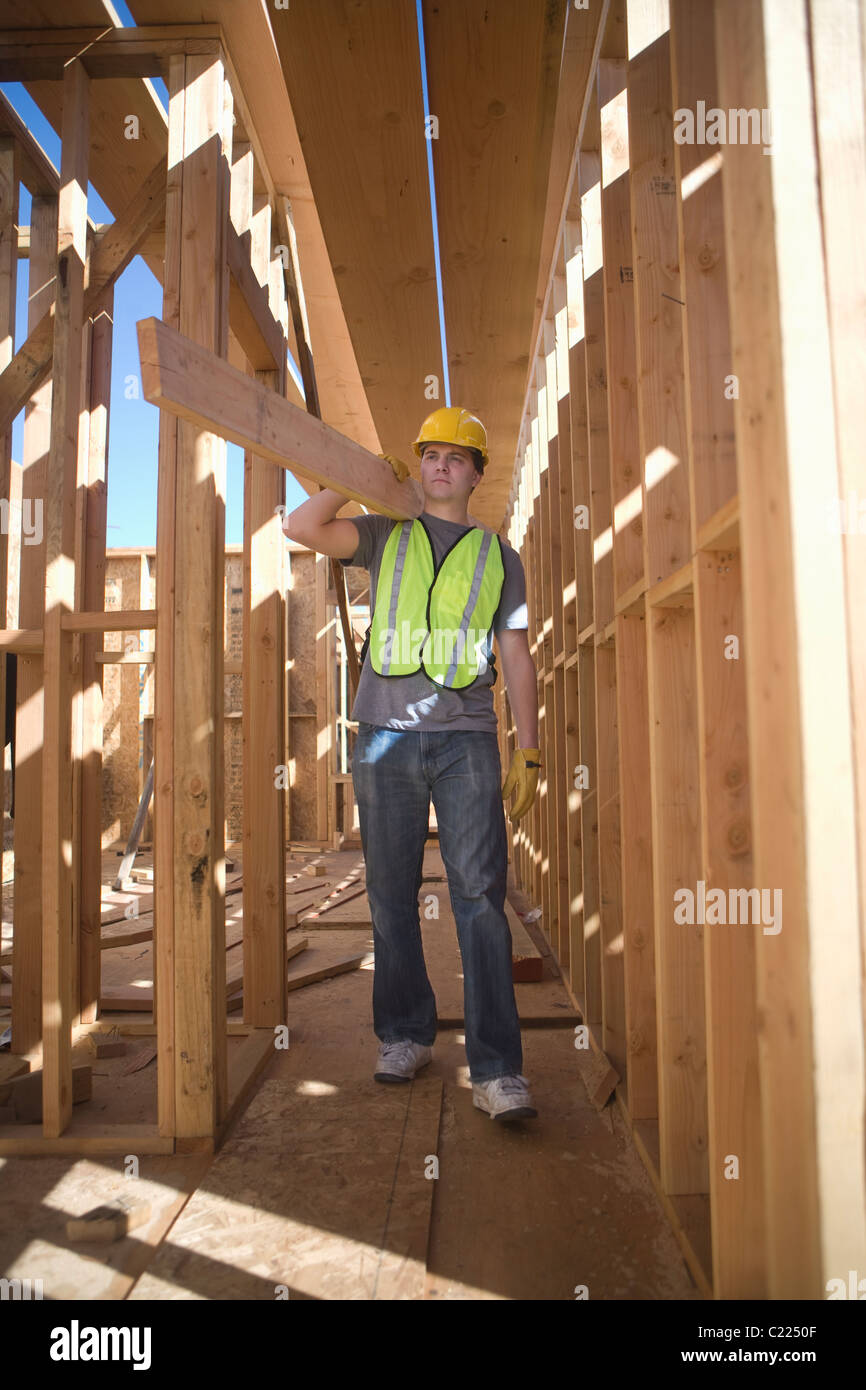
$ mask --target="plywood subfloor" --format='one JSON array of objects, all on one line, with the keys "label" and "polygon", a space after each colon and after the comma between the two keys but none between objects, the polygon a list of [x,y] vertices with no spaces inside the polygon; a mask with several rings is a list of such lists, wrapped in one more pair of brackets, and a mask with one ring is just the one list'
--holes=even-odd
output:
[{"label": "plywood subfloor", "polygon": [[[6,1276],[43,1277],[45,1298],[116,1299],[274,1299],[281,1283],[291,1298],[420,1299],[574,1299],[576,1285],[586,1285],[590,1299],[699,1299],[649,1179],[615,1106],[598,1115],[587,1099],[573,1037],[571,1004],[533,927],[550,978],[515,988],[524,1029],[524,1065],[539,1111],[538,1121],[502,1128],[473,1107],[462,1028],[446,1026],[448,1017],[462,1018],[462,979],[454,924],[443,883],[438,921],[422,919],[426,958],[442,1021],[432,1061],[411,1086],[380,1086],[372,1080],[378,1044],[371,1020],[372,971],[366,967],[289,995],[290,1048],[271,1059],[251,1100],[216,1158],[142,1158],[140,1191],[157,1196],[151,1224],[110,1248],[72,1248],[63,1235],[65,1218],[103,1202],[125,1182],[122,1159],[21,1158],[2,1162],[0,1190],[8,1218],[0,1231],[0,1267]],[[155,1094],[155,1063],[121,1081],[116,1076],[124,1059],[94,1062],[94,1104],[107,1106],[108,1088],[125,1098],[123,1119],[151,1119]],[[333,959],[369,949],[373,935],[358,927],[320,933],[296,962]],[[439,1176],[426,1177],[435,1158]],[[128,1039],[131,1051],[147,1040]]]}]

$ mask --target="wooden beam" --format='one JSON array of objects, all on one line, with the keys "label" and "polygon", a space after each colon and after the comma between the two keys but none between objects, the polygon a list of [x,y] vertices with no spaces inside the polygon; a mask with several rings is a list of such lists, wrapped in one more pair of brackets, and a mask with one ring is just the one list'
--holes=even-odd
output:
[{"label": "wooden beam", "polygon": [[[424,394],[429,375],[439,377],[440,403],[444,396],[436,288],[434,247],[428,195],[427,152],[415,11],[400,0],[378,0],[377,4],[346,9],[299,0],[287,9],[269,7],[269,16],[289,98],[303,141],[303,151],[339,294],[359,361],[370,409],[384,451],[402,457],[436,400]],[[326,344],[324,334],[314,332],[312,346],[319,362]],[[324,417],[329,416],[319,373]],[[292,197],[293,206],[300,214],[303,200]],[[314,290],[308,282],[311,311]]]},{"label": "wooden beam", "polygon": [[137,321],[144,396],[148,401],[199,427],[211,429],[231,441],[303,477],[332,488],[398,520],[417,516],[423,508],[423,492],[413,478],[399,484],[390,465],[223,361],[155,317]]},{"label": "wooden beam", "polygon": [[91,633],[115,633],[127,631],[148,630],[156,629],[158,624],[158,611],[151,609],[127,609],[120,610],[76,612],[64,616],[60,625],[66,630]]},{"label": "wooden beam", "polygon": [[[277,190],[291,199],[309,304],[310,343],[315,355],[323,418],[331,425],[374,452],[380,449],[337,286],[342,274],[336,253],[330,254],[322,230],[318,202],[312,190],[300,137],[270,27],[281,14],[272,6],[227,4],[224,0],[197,0],[195,17],[219,23],[227,48],[226,61],[238,111],[239,123],[251,145],[256,163],[255,192],[265,192],[276,202]],[[137,24],[171,24],[178,16],[178,0],[133,0],[131,8]],[[105,170],[105,181],[117,176],[111,166]],[[287,244],[281,225],[278,238]],[[289,396],[295,386],[290,377]]]},{"label": "wooden beam", "polygon": [[221,39],[219,25],[174,25],[166,27],[139,27],[118,29],[109,24],[92,29],[82,28],[0,31],[0,81],[61,81],[66,67],[72,59],[79,60],[89,78],[139,78],[164,76],[166,62],[172,53],[217,53]]},{"label": "wooden beam", "polygon": [[286,363],[287,343],[280,325],[271,312],[267,290],[255,275],[245,246],[234,227],[230,223],[227,229],[227,253],[229,270],[231,275],[230,298],[232,328],[252,367],[258,370],[278,370]]},{"label": "wooden beam", "polygon": [[[521,418],[521,398],[536,307],[536,290],[542,249],[546,256],[544,301],[571,149],[561,148],[578,126],[576,107],[583,89],[568,85],[585,74],[601,6],[595,2],[581,15],[571,6],[570,26],[580,30],[582,55],[560,86],[567,0],[527,3],[523,0],[463,0],[457,5],[429,0],[422,6],[431,108],[438,118],[438,138],[432,141],[442,266],[446,287],[447,330],[452,400],[471,404],[487,425],[490,459],[483,486],[472,497],[474,515],[498,526],[513,469]],[[559,130],[553,211],[547,207],[558,94],[568,108]],[[482,324],[485,348],[478,342]]]},{"label": "wooden beam", "polygon": [[[121,217],[109,227],[92,252],[88,284],[84,293],[82,322],[97,313],[106,294],[138,251],[152,226],[165,216],[166,161],[162,158],[154,167]],[[0,429],[6,428],[50,373],[55,329],[55,313],[52,305],[30,332],[10,363],[0,374]]]},{"label": "wooden beam", "polygon": [[72,913],[72,848],[75,837],[75,814],[70,773],[73,693],[72,634],[61,628],[61,614],[75,607],[75,507],[78,478],[78,432],[80,412],[81,337],[86,259],[90,81],[79,61],[70,61],[63,76],[64,115],[59,206],[55,336],[50,448],[44,524],[46,551],[44,684],[43,817],[43,1133],[46,1138],[60,1137],[69,1121],[72,1107],[72,986],[78,971],[72,947],[78,931]]},{"label": "wooden beam", "polygon": [[0,132],[14,137],[19,159],[19,177],[33,196],[56,196],[59,186],[59,176],[58,172],[32,134],[21,120],[5,93],[0,92]]}]

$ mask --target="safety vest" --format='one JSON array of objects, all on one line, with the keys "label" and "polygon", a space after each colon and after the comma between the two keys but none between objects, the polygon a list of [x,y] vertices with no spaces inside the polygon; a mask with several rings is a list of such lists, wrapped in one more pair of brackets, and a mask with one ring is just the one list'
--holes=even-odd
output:
[{"label": "safety vest", "polygon": [[[473,527],[455,541],[436,567],[432,542],[423,521],[396,522],[387,540],[380,565],[374,611],[362,651],[362,661],[369,650],[373,671],[384,677],[407,676],[422,671],[435,683],[451,689],[464,689],[473,684],[488,663],[483,648],[499,603],[505,574],[501,542],[497,534],[482,527]],[[495,660],[490,656],[494,684],[496,679]]]}]

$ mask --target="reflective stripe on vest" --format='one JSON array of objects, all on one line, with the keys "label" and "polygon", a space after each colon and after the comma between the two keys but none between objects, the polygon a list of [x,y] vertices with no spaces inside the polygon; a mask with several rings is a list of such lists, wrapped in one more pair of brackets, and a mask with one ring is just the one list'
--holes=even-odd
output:
[{"label": "reflective stripe on vest", "polygon": [[369,635],[369,649],[374,671],[383,676],[412,675],[423,669],[432,681],[449,688],[462,689],[472,684],[486,664],[484,645],[498,606],[505,575],[500,539],[485,528],[475,527],[464,533],[443,557],[438,569],[434,565],[432,545],[424,524],[418,520],[394,524],[381,560],[374,613]]}]

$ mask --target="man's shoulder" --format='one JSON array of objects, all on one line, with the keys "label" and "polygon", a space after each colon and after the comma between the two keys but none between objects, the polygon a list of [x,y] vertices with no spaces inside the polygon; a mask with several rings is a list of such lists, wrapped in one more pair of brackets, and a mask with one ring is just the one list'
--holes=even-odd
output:
[{"label": "man's shoulder", "polygon": [[507,569],[514,570],[522,567],[522,561],[519,552],[503,537],[499,534],[498,538],[501,545],[504,562]]}]

